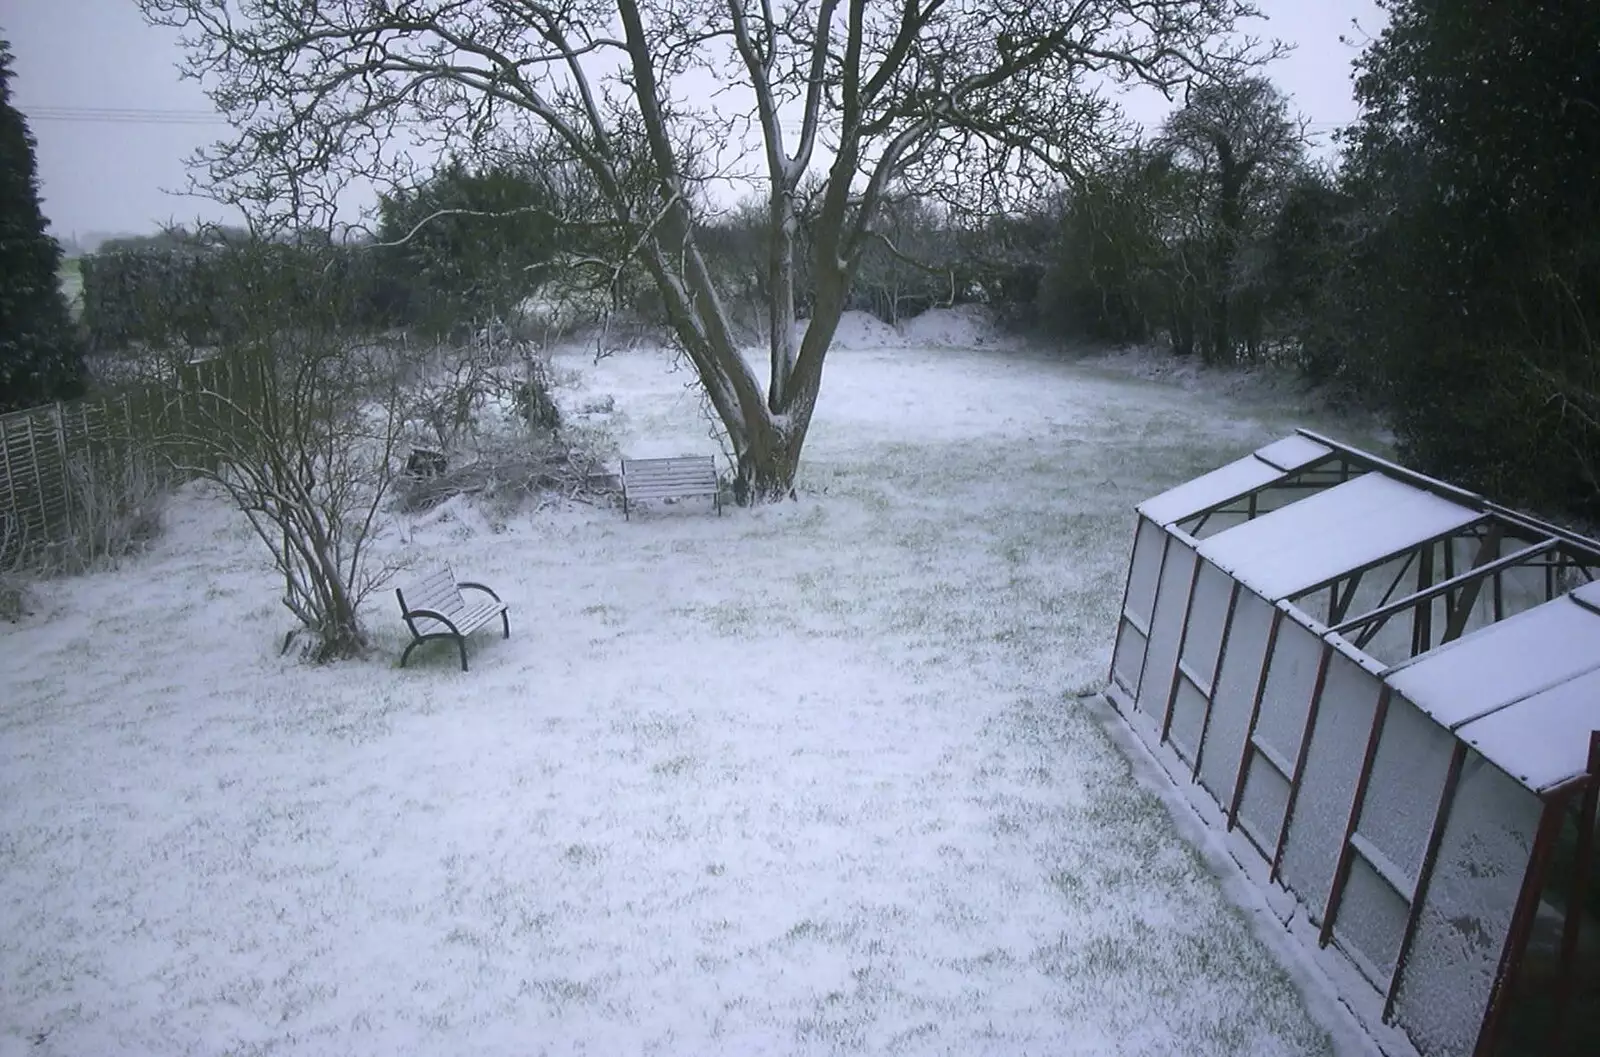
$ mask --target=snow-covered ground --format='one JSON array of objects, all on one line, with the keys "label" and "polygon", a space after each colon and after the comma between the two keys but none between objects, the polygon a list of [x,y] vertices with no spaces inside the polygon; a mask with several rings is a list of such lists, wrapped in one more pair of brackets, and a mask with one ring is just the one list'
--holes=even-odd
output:
[{"label": "snow-covered ground", "polygon": [[[1337,1052],[1326,1026],[1080,701],[1105,678],[1136,501],[1305,423],[1340,428],[1287,408],[1008,348],[952,318],[907,327],[917,346],[854,322],[829,363],[798,502],[713,516],[703,501],[653,507],[626,523],[617,511],[579,506],[493,520],[459,502],[413,520],[384,544],[492,584],[512,605],[512,639],[480,632],[465,676],[446,646],[394,667],[404,639],[391,593],[371,599],[366,614],[381,649],[371,660],[310,669],[276,656],[288,620],[260,546],[240,517],[196,487],[175,502],[164,539],[118,571],[43,585],[43,613],[0,631],[0,1054],[958,1054],[1293,1055]],[[641,455],[715,450],[693,394],[661,354],[623,353],[593,365],[577,351],[563,363],[584,377],[569,403],[612,393],[622,450]]]}]

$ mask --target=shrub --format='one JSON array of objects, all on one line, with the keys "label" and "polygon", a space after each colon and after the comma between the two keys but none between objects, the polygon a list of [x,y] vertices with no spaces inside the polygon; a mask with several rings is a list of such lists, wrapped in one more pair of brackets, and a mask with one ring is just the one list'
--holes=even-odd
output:
[{"label": "shrub", "polygon": [[513,398],[518,418],[531,428],[555,434],[560,430],[562,424],[561,415],[551,393],[552,386],[548,364],[540,356],[529,354],[523,358],[523,377],[514,385]]},{"label": "shrub", "polygon": [[[382,270],[367,247],[292,245],[252,241],[246,236],[214,235],[207,237],[175,235],[172,240],[104,250],[81,261],[83,311],[81,320],[95,350],[103,352],[136,344],[198,347],[236,342],[257,328],[250,314],[265,282],[293,314],[330,297],[337,299],[343,321],[376,329],[406,321],[407,294]],[[239,267],[242,254],[250,259],[249,269]]]},{"label": "shrub", "polygon": [[141,550],[161,533],[170,483],[149,455],[130,447],[105,449],[92,455],[76,457],[68,463],[67,478],[73,529],[70,539],[53,549],[53,564],[60,572],[71,573],[116,566],[123,557]]},{"label": "shrub", "polygon": [[31,593],[30,581],[21,564],[23,542],[13,520],[7,517],[0,517],[0,620],[16,622],[28,613]]}]

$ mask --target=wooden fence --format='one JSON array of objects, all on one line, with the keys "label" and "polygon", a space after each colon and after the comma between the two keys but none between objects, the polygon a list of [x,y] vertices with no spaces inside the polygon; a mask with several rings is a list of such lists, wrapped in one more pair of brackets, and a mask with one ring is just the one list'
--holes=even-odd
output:
[{"label": "wooden fence", "polygon": [[168,382],[137,385],[112,393],[0,415],[0,547],[0,567],[26,552],[37,552],[72,539],[82,516],[73,476],[94,473],[107,459],[144,455],[165,468],[170,462],[191,463],[202,454],[181,452],[187,424],[200,417],[202,404],[234,391],[234,374],[221,359],[182,366]]}]

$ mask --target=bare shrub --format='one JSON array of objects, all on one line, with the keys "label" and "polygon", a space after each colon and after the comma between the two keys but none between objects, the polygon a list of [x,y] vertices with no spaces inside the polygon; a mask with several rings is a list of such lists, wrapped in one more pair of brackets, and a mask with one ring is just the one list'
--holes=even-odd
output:
[{"label": "bare shrub", "polygon": [[494,387],[491,379],[494,363],[469,348],[456,355],[447,353],[431,357],[432,362],[410,386],[406,398],[413,427],[426,434],[430,443],[442,451],[452,450],[464,433],[471,433],[483,411],[484,403]]},{"label": "bare shrub", "polygon": [[149,454],[131,446],[117,446],[74,458],[66,466],[72,530],[69,539],[52,549],[50,562],[59,572],[74,573],[116,566],[123,557],[138,552],[160,535],[170,490],[170,480]]},{"label": "bare shrub", "polygon": [[15,622],[28,614],[31,601],[31,578],[23,567],[24,540],[21,526],[11,517],[0,515],[0,620]]},{"label": "bare shrub", "polygon": [[410,514],[427,510],[457,496],[470,496],[485,503],[493,512],[508,513],[534,497],[594,503],[610,492],[604,449],[592,435],[582,434],[576,437],[511,437],[483,445],[471,461],[438,475],[406,479],[396,488],[399,509]]},{"label": "bare shrub", "polygon": [[520,362],[521,374],[512,380],[512,400],[519,420],[531,429],[555,434],[560,430],[562,423],[561,413],[554,400],[550,365],[547,359],[530,350],[525,353]]},{"label": "bare shrub", "polygon": [[477,446],[491,405],[496,403],[510,411],[521,425],[547,434],[559,430],[562,417],[551,392],[556,384],[549,358],[535,343],[516,338],[503,328],[484,328],[464,345],[438,345],[413,371],[402,394],[405,405],[405,434],[415,443],[448,454],[468,445]]},{"label": "bare shrub", "polygon": [[207,390],[186,417],[174,448],[194,456],[179,469],[221,485],[267,547],[284,584],[283,603],[301,624],[284,639],[285,652],[299,633],[308,634],[305,656],[318,662],[360,655],[367,645],[357,612],[363,600],[384,584],[395,569],[368,561],[368,545],[382,527],[378,514],[393,481],[403,418],[398,382],[387,358],[332,328],[271,332],[228,350],[229,370],[250,380],[234,395]]}]

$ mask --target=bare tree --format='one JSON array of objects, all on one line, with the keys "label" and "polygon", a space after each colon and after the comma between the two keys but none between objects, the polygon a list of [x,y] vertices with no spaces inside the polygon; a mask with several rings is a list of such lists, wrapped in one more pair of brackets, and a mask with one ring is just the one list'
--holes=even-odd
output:
[{"label": "bare tree", "polygon": [[1243,241],[1261,227],[1304,163],[1307,138],[1303,121],[1290,116],[1288,99],[1266,78],[1254,76],[1235,81],[1220,81],[1202,85],[1193,92],[1184,107],[1167,119],[1161,142],[1179,166],[1197,174],[1209,203],[1207,281],[1205,356],[1208,362],[1233,362],[1240,328],[1235,317],[1235,277]]},{"label": "bare tree", "polygon": [[363,600],[386,581],[394,569],[369,561],[369,546],[381,527],[381,510],[392,485],[408,410],[393,354],[368,344],[338,325],[338,296],[273,262],[281,248],[256,244],[230,250],[229,269],[247,295],[239,306],[251,329],[227,340],[214,358],[184,370],[188,383],[170,391],[162,448],[181,473],[213,481],[225,490],[270,552],[284,587],[283,603],[300,623],[284,640],[285,651],[300,632],[310,635],[305,653],[316,662],[361,654],[367,644],[357,614]]},{"label": "bare tree", "polygon": [[[1130,80],[1168,91],[1192,78],[1227,75],[1261,57],[1258,46],[1234,34],[1240,20],[1258,13],[1244,0],[320,0],[139,0],[149,20],[185,31],[191,75],[201,79],[239,133],[204,157],[211,186],[241,204],[331,208],[340,187],[355,177],[383,179],[405,165],[406,144],[505,144],[539,126],[552,132],[582,166],[657,288],[673,328],[732,444],[741,492],[755,499],[788,495],[816,401],[824,360],[887,188],[908,184],[942,196],[983,189],[992,196],[1036,173],[1068,170],[1123,131],[1108,88]],[[708,196],[694,175],[729,177],[731,148],[718,161],[708,144],[738,148],[747,127],[757,171],[743,174],[764,191],[769,238],[766,382],[739,349],[716,281],[695,240]],[[802,330],[796,307],[797,199],[807,175],[824,175],[811,252],[812,310]]]}]

